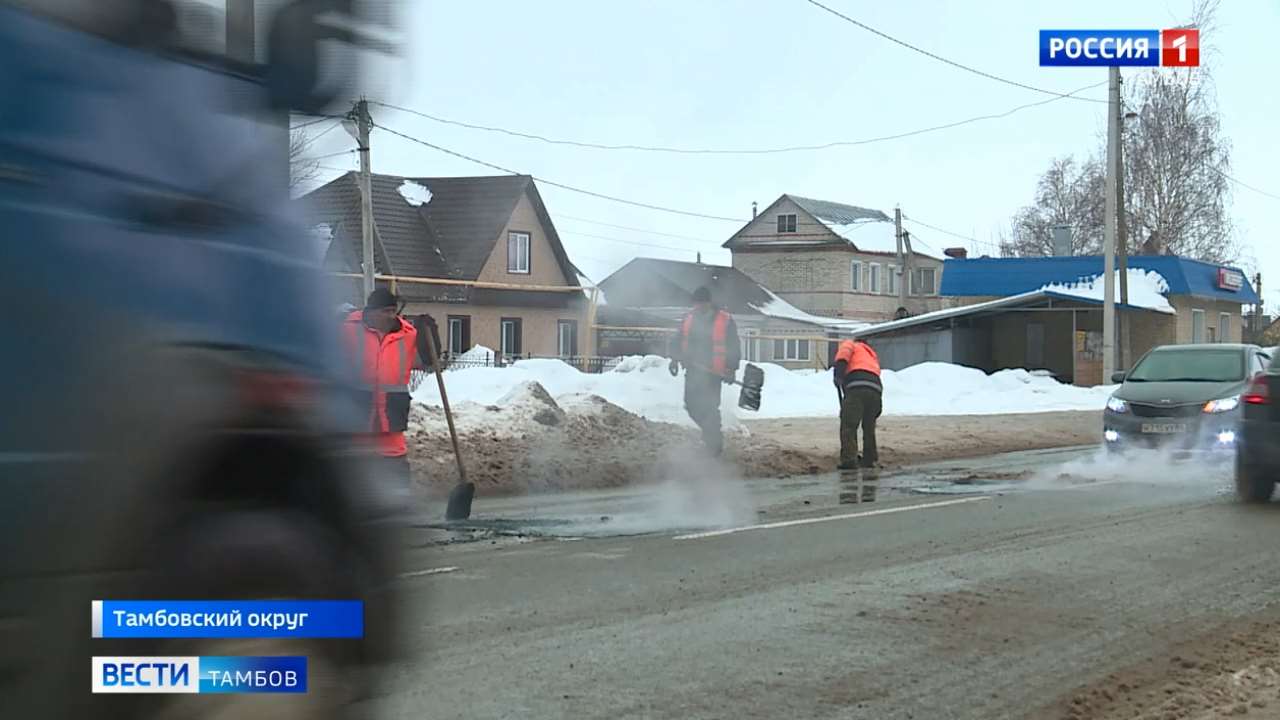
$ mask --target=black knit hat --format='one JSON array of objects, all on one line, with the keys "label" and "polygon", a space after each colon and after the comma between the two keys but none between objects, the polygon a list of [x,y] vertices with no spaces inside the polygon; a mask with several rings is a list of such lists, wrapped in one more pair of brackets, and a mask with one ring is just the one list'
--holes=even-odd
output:
[{"label": "black knit hat", "polygon": [[711,292],[707,287],[703,286],[695,290],[692,295],[692,299],[694,303],[703,302],[711,302]]},{"label": "black knit hat", "polygon": [[366,302],[365,309],[378,309],[390,307],[398,307],[399,301],[397,297],[391,292],[384,288],[377,288],[369,294]]}]

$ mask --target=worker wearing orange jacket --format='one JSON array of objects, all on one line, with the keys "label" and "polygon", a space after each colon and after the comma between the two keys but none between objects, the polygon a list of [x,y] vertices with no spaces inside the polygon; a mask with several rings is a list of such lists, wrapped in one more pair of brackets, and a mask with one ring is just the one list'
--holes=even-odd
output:
[{"label": "worker wearing orange jacket", "polygon": [[[438,332],[430,316],[421,316],[412,323],[399,316],[399,298],[386,289],[379,288],[371,292],[363,309],[349,312],[343,324],[344,337],[351,360],[357,370],[356,381],[359,406],[368,413],[366,440],[383,460],[386,474],[405,490],[409,489],[411,476],[405,432],[407,428],[410,404],[410,376],[413,369],[423,367],[428,332],[439,348]],[[423,326],[421,334],[415,325]]]},{"label": "worker wearing orange jacket", "polygon": [[729,313],[713,304],[709,288],[701,287],[692,293],[692,310],[683,320],[669,350],[670,361],[669,370],[673,376],[678,375],[681,363],[685,365],[686,373],[684,395],[684,405],[691,419],[699,426],[705,447],[714,456],[722,455],[723,449],[720,408],[721,402],[721,383],[732,382],[741,361],[740,345],[735,322]]},{"label": "worker wearing orange jacket", "polygon": [[[833,368],[833,381],[842,393],[840,438],[841,442],[840,469],[852,469],[857,467],[872,468],[877,465],[878,451],[875,432],[877,420],[882,413],[882,396],[881,369],[877,354],[863,339],[843,340],[838,347]],[[859,458],[857,432],[861,424],[865,449]]]}]

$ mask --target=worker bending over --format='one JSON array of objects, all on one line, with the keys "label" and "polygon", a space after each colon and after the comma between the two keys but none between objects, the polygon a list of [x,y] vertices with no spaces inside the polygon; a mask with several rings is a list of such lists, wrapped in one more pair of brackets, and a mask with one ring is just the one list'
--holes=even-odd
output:
[{"label": "worker bending over", "polygon": [[[879,460],[876,439],[876,423],[882,411],[882,389],[880,364],[875,351],[862,339],[842,341],[838,348],[833,369],[833,381],[842,394],[840,438],[841,446],[839,469],[852,469],[859,467],[874,468]],[[860,424],[862,428],[864,445],[863,453],[859,458],[857,432]]]}]

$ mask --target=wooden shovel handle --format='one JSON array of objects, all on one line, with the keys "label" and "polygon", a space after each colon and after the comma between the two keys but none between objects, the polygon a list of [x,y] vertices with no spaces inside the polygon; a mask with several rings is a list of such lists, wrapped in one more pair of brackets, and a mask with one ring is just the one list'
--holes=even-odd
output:
[{"label": "wooden shovel handle", "polygon": [[443,378],[442,370],[433,340],[429,337],[426,343],[430,363],[436,376],[443,407],[445,412],[449,432],[459,471],[460,484],[467,483],[465,468],[449,403]]}]

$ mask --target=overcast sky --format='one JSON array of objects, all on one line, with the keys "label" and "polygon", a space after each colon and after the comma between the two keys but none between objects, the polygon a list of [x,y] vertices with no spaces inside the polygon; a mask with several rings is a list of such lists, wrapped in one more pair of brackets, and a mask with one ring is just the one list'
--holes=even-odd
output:
[{"label": "overcast sky", "polygon": [[[472,0],[465,2],[411,0],[400,23],[407,49],[400,60],[378,66],[366,87],[369,97],[453,120],[578,141],[691,148],[766,148],[874,138],[1006,111],[1052,97],[967,73],[884,40],[800,0],[651,0],[647,2]],[[508,169],[636,202],[746,220],[754,200],[762,209],[784,192],[881,209],[900,205],[907,216],[980,241],[977,245],[920,225],[908,226],[926,250],[962,245],[983,253],[1019,207],[1030,202],[1037,178],[1053,157],[1095,151],[1105,126],[1105,104],[1062,99],[994,119],[922,135],[860,146],[768,155],[687,155],[569,147],[451,126],[374,105],[374,122]],[[851,17],[939,55],[1016,81],[1065,93],[1100,82],[1081,96],[1106,99],[1106,69],[1039,68],[1037,31],[1043,28],[1165,28],[1184,22],[1192,12],[1189,0],[1085,0],[1068,3],[823,0]],[[1274,140],[1280,109],[1274,32],[1280,25],[1280,3],[1269,0],[1231,0],[1219,10],[1217,35],[1205,38],[1217,51],[1204,59],[1215,80],[1224,133],[1232,145],[1232,176],[1280,197],[1280,144]],[[729,263],[729,254],[719,248],[740,223],[686,217],[602,200],[541,184],[541,190],[573,261],[597,282],[636,255]],[[1235,185],[1230,212],[1246,252],[1241,264],[1262,270],[1268,301],[1280,302],[1280,247],[1273,235],[1280,222],[1280,201]],[[416,176],[497,174],[481,166],[376,130],[371,141],[374,172]],[[339,128],[320,137],[313,152],[322,156],[354,145]],[[357,168],[355,154],[323,159],[325,168]]]}]

